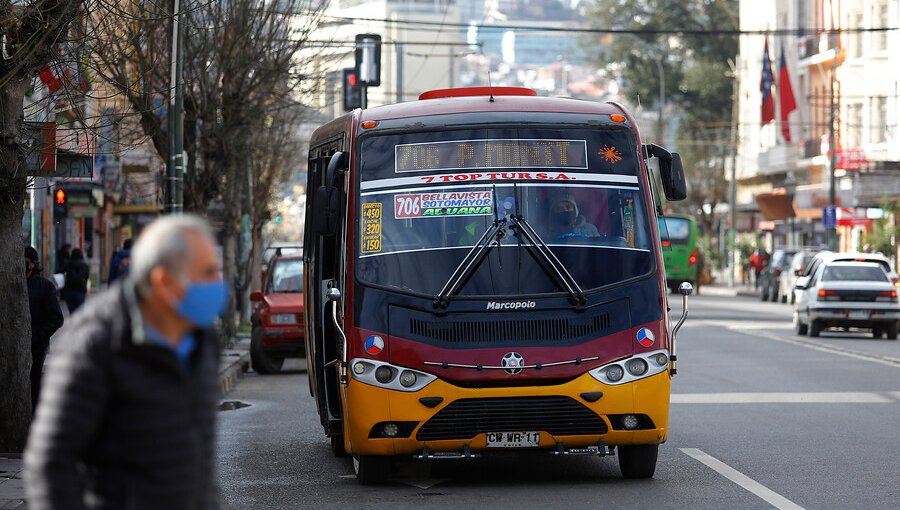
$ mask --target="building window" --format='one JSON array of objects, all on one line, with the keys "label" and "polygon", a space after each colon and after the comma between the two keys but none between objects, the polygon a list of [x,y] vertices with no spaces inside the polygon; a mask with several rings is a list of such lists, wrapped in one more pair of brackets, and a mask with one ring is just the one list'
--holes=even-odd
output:
[{"label": "building window", "polygon": [[863,32],[857,31],[863,27],[863,17],[862,13],[852,13],[849,17],[851,32],[847,52],[849,58],[860,58],[863,54]]},{"label": "building window", "polygon": [[[885,28],[890,26],[889,17],[889,8],[886,0],[883,0],[872,7],[872,19],[871,26],[881,28]],[[878,51],[887,49],[888,31],[872,32],[872,51]]]},{"label": "building window", "polygon": [[858,148],[862,146],[863,124],[863,120],[862,116],[863,110],[863,103],[848,104],[847,111],[847,120],[846,124],[847,142],[844,148]]},{"label": "building window", "polygon": [[884,143],[886,138],[887,106],[887,97],[883,96],[877,96],[870,99],[870,114],[869,118],[870,132],[870,143],[877,144]]}]

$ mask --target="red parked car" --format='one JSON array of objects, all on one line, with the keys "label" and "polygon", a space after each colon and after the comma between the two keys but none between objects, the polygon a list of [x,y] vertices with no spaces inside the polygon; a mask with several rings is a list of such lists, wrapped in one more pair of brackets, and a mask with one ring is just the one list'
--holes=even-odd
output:
[{"label": "red parked car", "polygon": [[259,374],[270,374],[277,373],[281,370],[285,357],[305,357],[304,330],[303,320],[304,312],[303,283],[303,258],[297,255],[285,256],[276,255],[272,258],[264,275],[262,291],[251,292],[251,301],[255,302],[252,317],[252,329],[250,350],[252,366]]}]

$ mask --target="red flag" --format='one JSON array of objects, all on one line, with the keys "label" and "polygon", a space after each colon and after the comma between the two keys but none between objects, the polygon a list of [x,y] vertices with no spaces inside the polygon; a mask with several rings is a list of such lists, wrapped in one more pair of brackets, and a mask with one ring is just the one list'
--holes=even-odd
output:
[{"label": "red flag", "polygon": [[782,46],[780,55],[779,64],[778,91],[779,95],[781,128],[783,137],[786,143],[791,143],[791,138],[790,127],[788,123],[788,115],[797,108],[795,97],[792,88],[786,63],[784,52],[784,48]]},{"label": "red flag", "polygon": [[775,119],[775,104],[772,94],[773,76],[770,58],[769,59],[768,41],[766,37],[764,50],[762,74],[760,85],[762,96],[761,124],[765,125]]}]

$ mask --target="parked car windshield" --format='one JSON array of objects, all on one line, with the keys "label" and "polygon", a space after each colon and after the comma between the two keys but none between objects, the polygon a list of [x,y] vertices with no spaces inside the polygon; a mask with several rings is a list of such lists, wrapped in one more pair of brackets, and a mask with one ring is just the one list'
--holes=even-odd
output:
[{"label": "parked car windshield", "polygon": [[872,265],[831,265],[826,267],[823,274],[822,281],[869,281],[888,282],[887,276],[880,266]]},{"label": "parked car windshield", "polygon": [[303,265],[301,259],[277,259],[271,273],[271,284],[268,292],[277,293],[296,293],[303,292]]}]

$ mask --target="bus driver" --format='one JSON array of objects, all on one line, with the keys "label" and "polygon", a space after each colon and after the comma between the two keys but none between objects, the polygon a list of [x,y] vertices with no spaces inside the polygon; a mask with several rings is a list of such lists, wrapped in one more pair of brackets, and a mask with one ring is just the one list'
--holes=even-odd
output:
[{"label": "bus driver", "polygon": [[579,213],[579,208],[572,194],[568,192],[564,191],[556,195],[551,201],[550,217],[549,221],[552,238],[559,239],[570,237],[599,237],[600,235],[596,227],[592,224],[587,222],[586,218]]}]

